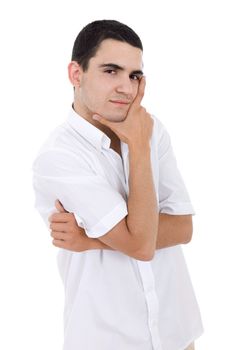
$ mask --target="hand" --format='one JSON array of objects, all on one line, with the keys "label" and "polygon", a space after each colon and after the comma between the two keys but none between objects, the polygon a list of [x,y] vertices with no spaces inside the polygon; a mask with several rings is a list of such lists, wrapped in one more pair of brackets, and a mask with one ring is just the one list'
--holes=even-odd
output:
[{"label": "hand", "polygon": [[131,146],[143,147],[144,145],[148,145],[152,134],[153,124],[153,119],[149,113],[147,113],[146,109],[141,106],[141,101],[144,95],[145,87],[145,77],[142,77],[140,80],[137,94],[133,102],[130,107],[126,117],[124,121],[120,122],[111,122],[107,120],[101,116],[94,114],[93,119],[98,120],[102,124],[110,128],[119,138],[121,140]]},{"label": "hand", "polygon": [[89,237],[86,235],[85,230],[78,226],[75,218],[74,214],[66,211],[60,202],[56,199],[55,206],[58,212],[53,214],[49,217],[51,233],[53,240],[52,242],[54,246],[65,249],[77,252],[81,252],[88,249],[89,245],[88,246]]}]

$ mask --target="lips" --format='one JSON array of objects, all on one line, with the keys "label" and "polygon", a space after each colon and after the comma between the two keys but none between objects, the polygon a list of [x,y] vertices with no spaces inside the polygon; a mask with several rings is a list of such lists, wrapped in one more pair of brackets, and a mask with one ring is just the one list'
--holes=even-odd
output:
[{"label": "lips", "polygon": [[127,105],[131,102],[129,102],[121,100],[110,100],[110,102],[118,104]]}]

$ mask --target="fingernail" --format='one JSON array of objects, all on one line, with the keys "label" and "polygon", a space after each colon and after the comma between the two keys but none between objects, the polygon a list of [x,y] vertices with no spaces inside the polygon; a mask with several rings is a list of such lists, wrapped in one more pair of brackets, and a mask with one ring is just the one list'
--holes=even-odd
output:
[{"label": "fingernail", "polygon": [[92,119],[93,118],[95,120],[99,120],[101,118],[97,115],[93,115]]}]

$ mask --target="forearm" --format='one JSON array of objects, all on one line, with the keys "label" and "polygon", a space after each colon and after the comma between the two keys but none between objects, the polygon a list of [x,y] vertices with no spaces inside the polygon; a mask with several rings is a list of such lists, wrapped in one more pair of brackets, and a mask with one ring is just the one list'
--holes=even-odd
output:
[{"label": "forearm", "polygon": [[[169,247],[174,246],[178,244],[184,244],[190,242],[192,235],[193,228],[192,225],[192,215],[173,215],[159,213],[159,219],[158,234],[156,244],[156,250]],[[89,249],[100,249],[115,250],[103,243],[97,239],[93,239],[89,238]]]},{"label": "forearm", "polygon": [[114,249],[104,243],[97,238],[86,238],[88,239],[87,244],[88,242],[87,246],[87,250],[97,249],[101,249],[114,250]]},{"label": "forearm", "polygon": [[190,242],[192,238],[193,229],[192,218],[192,214],[182,215],[172,215],[160,213],[159,216],[159,225],[158,236],[156,244],[156,249],[160,249],[169,247],[174,246],[180,244],[185,244]]},{"label": "forearm", "polygon": [[[145,252],[146,255],[149,254],[153,255],[155,251],[157,235],[158,233],[158,222],[159,218],[157,206],[156,192],[154,187],[151,163],[150,154],[150,145],[140,148],[129,148],[129,166],[130,164],[129,177],[128,214],[126,218],[127,225],[129,232],[132,236],[133,244],[138,247],[138,251]],[[106,249],[115,250],[96,239],[89,239],[88,245],[90,249]]]},{"label": "forearm", "polygon": [[150,252],[153,254],[155,250],[158,231],[158,222],[159,218],[157,204],[156,194],[154,186],[152,169],[150,155],[150,145],[145,145],[147,146],[134,148],[129,147],[129,185],[128,208],[127,225],[129,231],[137,242],[139,249],[145,250],[145,252]]}]

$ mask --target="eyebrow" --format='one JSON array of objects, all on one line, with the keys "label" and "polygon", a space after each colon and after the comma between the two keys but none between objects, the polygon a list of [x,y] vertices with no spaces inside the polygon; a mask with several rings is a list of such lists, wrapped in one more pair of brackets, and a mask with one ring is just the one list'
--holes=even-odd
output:
[{"label": "eyebrow", "polygon": [[[107,64],[103,64],[99,65],[99,68],[106,68],[106,67],[115,69],[116,70],[124,70],[124,68],[116,64],[112,63],[105,63]],[[130,73],[131,75],[134,74],[143,76],[142,75],[144,74],[142,70],[135,70]]]}]

